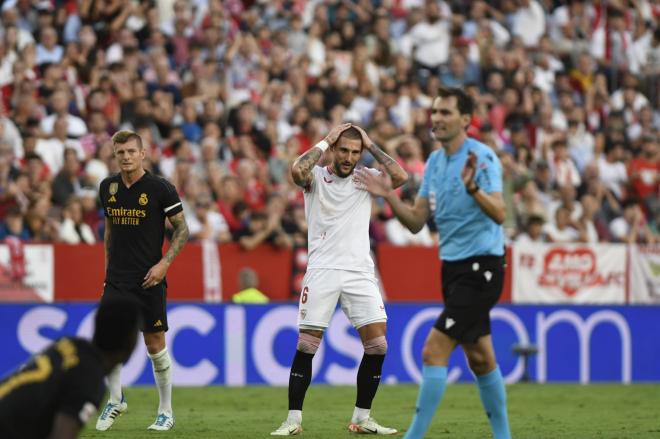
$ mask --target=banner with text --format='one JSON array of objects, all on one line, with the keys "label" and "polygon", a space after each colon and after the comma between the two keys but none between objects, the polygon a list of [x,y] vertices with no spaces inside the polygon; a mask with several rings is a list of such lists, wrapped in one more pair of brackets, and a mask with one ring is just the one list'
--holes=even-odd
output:
[{"label": "banner with text", "polygon": [[557,245],[537,243],[516,244],[513,248],[513,276],[512,303],[595,304],[621,304],[626,302],[626,246],[613,244],[582,245],[578,244]]},{"label": "banner with text", "polygon": [[629,302],[639,304],[660,303],[660,245],[652,245],[644,246],[632,245],[630,248],[630,295]]},{"label": "banner with text", "polygon": [[[595,306],[501,306],[491,312],[493,336],[498,361],[507,382],[512,383],[520,380],[524,372],[522,359],[511,351],[515,344],[537,345],[539,352],[529,363],[530,376],[537,381],[578,381],[584,383],[595,381],[625,382],[640,381],[660,381],[660,350],[655,348],[660,327],[660,306],[599,307]],[[246,306],[210,304],[177,304],[168,308],[170,329],[166,336],[173,363],[173,383],[182,386],[267,384],[287,386],[290,363],[294,355],[297,337],[296,318],[298,306],[291,304]],[[89,338],[93,330],[94,307],[90,304],[52,305],[7,305],[0,306],[0,346],[4,347],[0,360],[0,377],[5,375],[60,336],[75,334]],[[421,379],[421,350],[427,334],[443,307],[434,304],[402,304],[388,306],[388,351],[382,375],[384,383],[417,382]],[[313,374],[316,383],[353,385],[363,353],[360,337],[338,309],[314,359]],[[127,384],[153,384],[150,362],[143,344],[139,342],[136,350],[122,372],[122,380]],[[473,379],[459,348],[452,356],[449,367],[449,381],[469,381]]]}]

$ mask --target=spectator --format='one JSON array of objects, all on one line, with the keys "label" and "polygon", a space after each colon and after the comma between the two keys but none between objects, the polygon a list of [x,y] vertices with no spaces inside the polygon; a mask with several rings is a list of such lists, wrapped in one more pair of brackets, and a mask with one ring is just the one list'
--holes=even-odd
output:
[{"label": "spectator", "polygon": [[7,210],[4,221],[0,225],[0,241],[1,241],[11,236],[19,239],[24,242],[30,239],[30,234],[28,229],[24,222],[24,219],[20,209],[18,206],[13,206]]},{"label": "spectator", "polygon": [[611,235],[616,241],[630,244],[641,243],[653,244],[658,241],[658,237],[651,231],[646,220],[643,212],[639,205],[637,200],[633,199],[629,199],[624,202],[622,207],[623,211],[622,215],[611,222],[609,227]]},{"label": "spectator", "polygon": [[81,202],[77,197],[73,196],[67,202],[62,213],[63,219],[62,223],[59,229],[59,241],[69,244],[94,244],[96,241],[94,233],[88,224],[84,223],[83,206]]},{"label": "spectator", "polygon": [[653,137],[648,137],[643,140],[643,146],[641,154],[629,162],[628,169],[628,173],[630,189],[630,195],[642,201],[645,211],[655,214],[660,210],[660,150],[657,139]]},{"label": "spectator", "polygon": [[187,215],[186,218],[190,233],[191,240],[209,240],[221,243],[231,242],[232,238],[229,228],[225,220],[221,214],[213,210],[211,210],[213,206],[212,199],[205,195],[199,195],[194,204],[194,212]]},{"label": "spectator", "polygon": [[59,90],[54,92],[50,99],[51,114],[41,120],[40,127],[44,134],[49,135],[53,133],[55,123],[58,118],[62,117],[66,119],[67,123],[67,128],[66,133],[68,137],[76,139],[81,137],[87,133],[87,126],[83,120],[77,116],[70,114],[69,109],[70,99],[68,90]]},{"label": "spectator", "polygon": [[62,59],[64,52],[64,50],[62,46],[58,44],[58,38],[57,31],[52,27],[47,27],[41,30],[41,37],[36,49],[36,63],[40,65],[47,63],[59,63]]},{"label": "spectator", "polygon": [[535,0],[518,0],[515,11],[511,17],[511,27],[513,36],[520,38],[524,46],[528,48],[532,48],[538,45],[539,40],[546,30],[546,25],[545,14],[541,5]]},{"label": "spectator", "polygon": [[64,160],[64,164],[61,171],[57,174],[53,182],[53,191],[52,200],[55,205],[63,207],[72,195],[79,191],[82,187],[83,183],[80,177],[80,164],[75,150],[68,148],[63,152]]},{"label": "spectator", "polygon": [[530,215],[527,219],[525,226],[525,231],[521,233],[516,237],[515,242],[518,243],[534,243],[547,242],[544,230],[544,225],[545,221],[542,216],[534,215]]},{"label": "spectator", "polygon": [[259,283],[259,279],[257,274],[251,267],[244,267],[239,272],[239,291],[232,296],[232,300],[234,303],[245,304],[263,304],[269,302],[269,298],[262,292],[258,289]]},{"label": "spectator", "polygon": [[628,178],[625,164],[623,163],[624,155],[624,147],[622,143],[618,142],[612,142],[606,146],[604,155],[599,159],[598,164],[600,179],[606,188],[611,191],[618,201],[623,200],[624,196],[624,185]]},{"label": "spectator", "polygon": [[244,250],[250,250],[255,248],[263,243],[268,243],[280,248],[290,248],[292,244],[291,238],[281,229],[280,220],[277,216],[268,216],[264,213],[260,212],[253,212],[250,214],[248,226],[233,234],[233,238]]},{"label": "spectator", "polygon": [[558,243],[564,243],[577,242],[579,237],[577,230],[570,225],[570,212],[565,206],[559,206],[555,213],[554,222],[548,223],[543,227],[543,231],[546,235],[549,242]]}]

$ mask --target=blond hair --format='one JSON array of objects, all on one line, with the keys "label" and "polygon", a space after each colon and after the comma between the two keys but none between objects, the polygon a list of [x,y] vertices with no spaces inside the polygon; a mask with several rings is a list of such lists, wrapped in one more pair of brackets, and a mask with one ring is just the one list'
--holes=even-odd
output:
[{"label": "blond hair", "polygon": [[142,140],[140,136],[135,132],[128,130],[122,130],[115,133],[112,138],[113,145],[124,144],[132,140],[136,140],[139,150],[143,148]]}]

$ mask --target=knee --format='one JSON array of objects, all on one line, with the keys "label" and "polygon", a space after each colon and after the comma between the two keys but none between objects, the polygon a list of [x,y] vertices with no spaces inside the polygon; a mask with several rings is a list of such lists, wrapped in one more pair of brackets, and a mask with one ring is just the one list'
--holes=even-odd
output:
[{"label": "knee", "polygon": [[387,351],[387,341],[385,336],[380,336],[363,342],[364,352],[369,355],[385,355]]},{"label": "knee", "polygon": [[150,355],[154,355],[159,353],[164,350],[166,346],[165,343],[164,336],[162,339],[158,337],[145,337],[145,344],[147,351]]},{"label": "knee", "polygon": [[436,349],[432,346],[427,343],[427,344],[424,345],[422,352],[422,362],[426,365],[433,364],[437,361],[438,353]]},{"label": "knee", "polygon": [[314,355],[317,351],[319,347],[321,342],[321,338],[308,333],[300,333],[297,344],[297,350],[302,352],[308,354]]},{"label": "knee", "polygon": [[494,364],[492,364],[485,356],[473,355],[468,357],[469,366],[473,373],[478,376],[486,374],[490,372],[494,368]]}]

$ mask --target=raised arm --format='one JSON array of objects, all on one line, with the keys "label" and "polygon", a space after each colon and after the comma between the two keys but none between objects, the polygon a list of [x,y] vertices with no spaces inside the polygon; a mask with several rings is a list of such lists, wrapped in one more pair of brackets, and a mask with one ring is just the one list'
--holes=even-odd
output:
[{"label": "raised arm", "polygon": [[475,181],[477,157],[470,151],[469,157],[462,171],[461,175],[467,191],[479,206],[483,212],[499,225],[504,223],[506,216],[506,208],[503,197],[501,192],[494,192],[488,193],[480,188]]},{"label": "raised arm", "polygon": [[355,170],[357,180],[373,195],[383,197],[390,205],[394,214],[401,223],[413,233],[417,233],[422,229],[429,217],[430,213],[430,209],[428,199],[417,196],[412,206],[400,200],[393,189],[392,180],[388,173],[380,176],[374,175],[364,169]]},{"label": "raised arm", "polygon": [[365,131],[360,127],[353,125],[361,134],[364,146],[384,168],[391,178],[391,183],[393,188],[398,188],[408,181],[408,174],[398,163],[371,140]]},{"label": "raised arm", "polygon": [[327,148],[336,142],[342,132],[351,126],[350,122],[333,128],[323,140],[297,158],[293,163],[291,171],[294,183],[299,186],[304,188],[309,186],[313,180],[312,171],[317,162],[318,162]]}]

